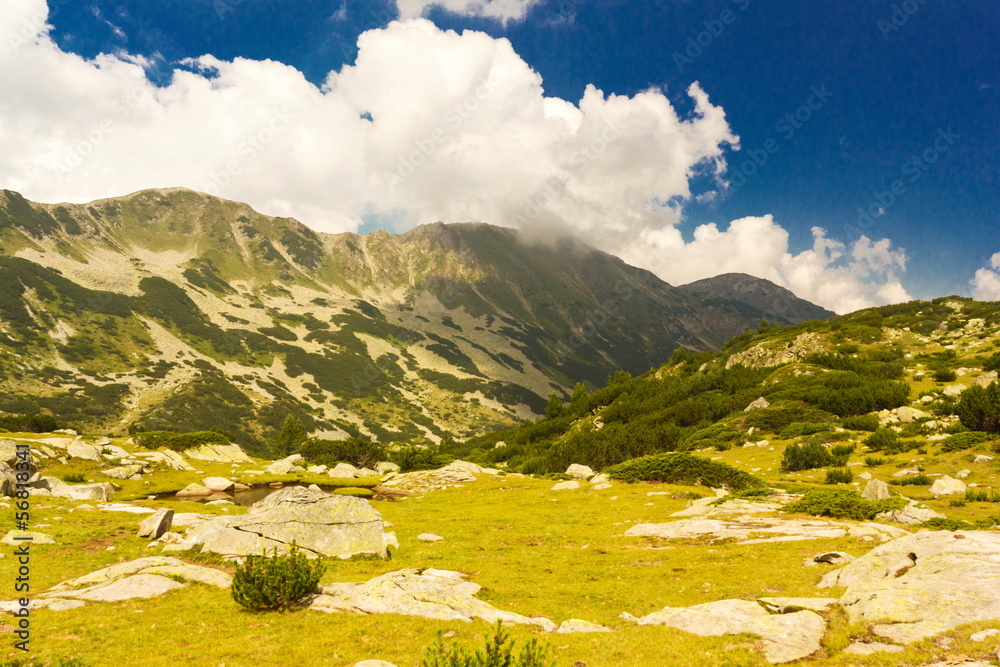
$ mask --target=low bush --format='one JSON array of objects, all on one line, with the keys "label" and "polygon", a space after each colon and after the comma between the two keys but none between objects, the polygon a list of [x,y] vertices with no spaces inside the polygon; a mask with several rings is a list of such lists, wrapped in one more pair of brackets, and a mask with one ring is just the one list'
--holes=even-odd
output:
[{"label": "low bush", "polygon": [[176,451],[183,451],[187,449],[207,444],[230,444],[230,440],[224,434],[214,431],[201,431],[186,433],[178,433],[166,431],[148,431],[139,433],[134,436],[135,443],[147,449],[156,449],[162,447]]},{"label": "low bush", "polygon": [[962,393],[956,408],[956,413],[963,424],[973,431],[982,431],[994,433],[1000,432],[1000,382],[994,382],[987,387],[975,386],[969,388]]},{"label": "low bush", "polygon": [[965,431],[950,436],[941,442],[942,452],[951,452],[964,450],[979,444],[999,438],[997,435],[988,433],[981,431]]},{"label": "low bush", "polygon": [[933,376],[935,381],[943,383],[946,382],[953,382],[958,378],[955,370],[948,368],[940,368],[934,371]]},{"label": "low bush", "polygon": [[763,481],[731,466],[684,453],[666,453],[638,458],[612,466],[604,470],[611,478],[626,482],[650,481],[680,484],[698,484],[714,488],[725,488],[735,492],[743,491],[752,488],[767,487]]},{"label": "low bush", "polygon": [[790,444],[785,449],[780,468],[781,472],[792,472],[818,468],[833,464],[833,459],[829,451],[820,444],[812,443],[807,443],[802,445]]},{"label": "low bush", "polygon": [[67,473],[63,475],[63,479],[66,483],[75,484],[83,483],[85,481],[85,477],[83,473],[77,472],[72,473]]},{"label": "low bush", "polygon": [[56,421],[53,417],[46,415],[30,415],[19,414],[15,415],[0,415],[0,431],[42,433],[54,431],[59,427]]},{"label": "low bush", "polygon": [[315,465],[326,465],[332,467],[341,462],[345,462],[360,468],[374,468],[377,463],[388,459],[384,444],[373,442],[365,438],[352,438],[344,440],[330,440],[311,438],[298,447],[298,451],[306,460]]},{"label": "low bush", "polygon": [[879,428],[880,424],[878,417],[873,414],[867,414],[863,415],[851,416],[843,418],[843,427],[849,430],[873,432]]},{"label": "low bush", "polygon": [[391,455],[391,460],[400,466],[401,472],[406,472],[418,470],[436,469],[444,466],[455,459],[451,455],[441,451],[435,447],[423,447],[410,446],[402,448]]},{"label": "low bush", "polygon": [[511,638],[509,632],[504,629],[499,620],[491,635],[484,635],[484,649],[472,651],[454,642],[447,646],[440,631],[434,644],[426,648],[419,667],[555,667],[555,662],[549,658],[550,648],[548,644],[540,644],[536,638],[532,638],[517,651],[517,644]]},{"label": "low bush", "polygon": [[865,439],[864,443],[871,451],[880,451],[889,454],[893,454],[907,451],[910,447],[902,441],[897,433],[891,429],[887,428],[879,428]]},{"label": "low bush", "polygon": [[853,474],[849,468],[834,468],[826,471],[826,483],[831,484],[844,484],[851,483],[854,478]]},{"label": "low bush", "polygon": [[315,592],[320,579],[325,571],[325,566],[320,559],[310,560],[295,547],[294,542],[291,551],[286,555],[278,555],[276,551],[270,557],[265,553],[261,555],[249,555],[244,563],[238,566],[233,576],[231,590],[232,597],[240,606],[252,610],[283,610],[291,607],[307,596]]},{"label": "low bush", "polygon": [[870,468],[878,467],[887,463],[888,459],[881,457],[867,456],[864,460],[865,465]]},{"label": "low bush", "polygon": [[907,500],[901,497],[873,501],[865,500],[857,491],[844,489],[811,489],[799,500],[785,506],[782,511],[791,512],[801,512],[817,516],[824,516],[868,521],[873,519],[878,513],[900,509],[906,505]]},{"label": "low bush", "polygon": [[908,486],[928,486],[932,485],[934,480],[928,476],[923,474],[913,476],[901,479],[897,481],[890,482],[895,485]]}]

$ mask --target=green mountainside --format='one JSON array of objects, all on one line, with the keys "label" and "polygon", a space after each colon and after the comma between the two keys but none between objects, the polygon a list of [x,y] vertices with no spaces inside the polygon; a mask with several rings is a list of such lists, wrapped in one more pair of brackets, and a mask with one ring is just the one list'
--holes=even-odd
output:
[{"label": "green mountainside", "polygon": [[1000,302],[981,303],[958,297],[947,297],[928,302],[919,301],[860,311],[848,315],[787,326],[761,326],[736,337],[717,352],[676,350],[665,364],[636,378],[619,371],[608,385],[591,393],[580,384],[567,402],[551,397],[544,419],[470,439],[457,448],[456,455],[526,473],[557,473],[577,462],[600,470],[633,458],[674,451],[711,450],[724,451],[750,443],[811,448],[823,465],[837,464],[826,450],[839,442],[857,441],[877,431],[868,449],[893,454],[941,443],[943,451],[955,451],[975,444],[1000,439],[1000,381]]},{"label": "green mountainside", "polygon": [[524,244],[516,231],[482,224],[426,225],[403,234],[318,234],[292,219],[263,216],[247,206],[182,189],[151,190],[85,204],[38,205],[9,190],[0,192],[0,412],[49,415],[74,427],[120,434],[129,428],[196,430],[218,427],[234,432],[237,442],[254,450],[273,437],[287,414],[297,415],[311,432],[337,437],[360,435],[383,441],[433,443],[449,437],[464,438],[541,414],[552,391],[567,399],[574,383],[598,387],[617,369],[641,374],[679,348],[695,351],[713,350],[763,318],[792,325],[800,314],[719,294],[725,284],[699,291],[676,288],[607,254],[567,241],[551,245]]}]

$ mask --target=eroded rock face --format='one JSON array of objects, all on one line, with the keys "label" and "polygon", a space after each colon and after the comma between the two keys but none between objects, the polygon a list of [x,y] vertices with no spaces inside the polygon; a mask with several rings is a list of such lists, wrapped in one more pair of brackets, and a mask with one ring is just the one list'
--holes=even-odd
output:
[{"label": "eroded rock face", "polygon": [[66,498],[74,500],[89,500],[106,501],[110,500],[114,492],[114,487],[109,483],[101,483],[77,485],[71,485],[63,483],[51,489],[52,496]]},{"label": "eroded rock face", "polygon": [[323,586],[320,593],[305,602],[308,608],[326,612],[352,612],[370,614],[397,614],[443,620],[458,620],[470,622],[476,617],[492,624],[499,620],[504,622],[537,626],[549,632],[557,628],[552,621],[542,618],[530,618],[511,612],[502,611],[474,597],[481,587],[477,584],[465,580],[466,575],[458,572],[430,569],[406,569],[388,573],[360,584],[340,583]]},{"label": "eroded rock face", "polygon": [[[717,539],[734,538],[742,543],[778,542],[846,537],[869,537],[884,541],[908,534],[906,530],[877,523],[863,523],[859,524],[816,520],[786,519],[767,517],[743,517],[731,519],[685,519],[669,523],[651,524],[637,524],[626,531],[625,535],[635,537],[649,536],[667,539],[695,539],[702,538]],[[761,533],[772,537],[760,537]]]},{"label": "eroded rock face", "polygon": [[252,460],[238,445],[232,444],[225,445],[217,444],[207,444],[185,450],[183,455],[191,459],[215,462],[252,462]]},{"label": "eroded rock face", "polygon": [[934,518],[947,518],[942,514],[937,512],[920,504],[915,501],[910,501],[906,507],[900,509],[880,513],[874,517],[880,521],[890,521],[906,525],[916,525]]},{"label": "eroded rock face", "polygon": [[741,600],[723,600],[682,608],[666,607],[662,610],[648,615],[638,620],[639,625],[664,625],[702,636],[717,636],[749,633],[761,636],[765,659],[772,663],[783,663],[804,658],[820,649],[820,641],[826,630],[826,621],[815,612],[806,610],[792,613],[772,615],[756,602]]},{"label": "eroded rock face", "polygon": [[876,634],[901,643],[912,643],[970,622],[1000,619],[1000,533],[988,531],[924,531],[883,544],[839,570],[828,574],[818,586],[848,586],[840,601],[850,621],[871,623]]},{"label": "eroded rock face", "polygon": [[293,541],[306,553],[346,558],[358,554],[372,554],[387,555],[387,546],[393,543],[394,535],[385,533],[381,516],[366,500],[298,487],[288,487],[274,493],[252,506],[246,514],[229,517],[218,517],[201,523],[192,529],[184,543],[187,548],[201,543],[203,550],[231,556],[243,556],[276,550],[280,553],[287,553]]},{"label": "eroded rock face", "polygon": [[445,467],[435,470],[424,470],[398,474],[391,479],[381,484],[382,487],[421,491],[447,488],[460,486],[465,483],[477,481],[476,474],[495,474],[499,471],[493,469],[483,468],[476,464],[464,461],[454,461]]}]

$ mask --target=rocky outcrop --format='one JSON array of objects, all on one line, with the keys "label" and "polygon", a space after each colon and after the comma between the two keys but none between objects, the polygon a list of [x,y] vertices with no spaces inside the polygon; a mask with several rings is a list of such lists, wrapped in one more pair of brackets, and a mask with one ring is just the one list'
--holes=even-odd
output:
[{"label": "rocky outcrop", "polygon": [[60,497],[75,500],[90,500],[105,501],[110,500],[114,492],[114,487],[109,483],[102,483],[75,485],[62,483],[53,486],[51,489],[51,495],[55,497]]},{"label": "rocky outcrop", "polygon": [[459,487],[463,484],[476,481],[478,474],[497,474],[498,470],[483,468],[476,464],[464,461],[454,461],[445,467],[435,470],[425,470],[399,474],[379,486],[388,488],[421,491]]},{"label": "rocky outcrop", "polygon": [[971,622],[1000,620],[1000,533],[984,531],[924,531],[883,544],[839,570],[826,574],[819,587],[844,586],[848,588],[839,601],[850,622],[870,623],[875,634],[900,643],[911,643]]},{"label": "rocky outcrop", "polygon": [[883,512],[875,516],[875,519],[879,521],[890,521],[906,525],[917,525],[934,518],[946,518],[944,515],[920,504],[916,501],[911,500],[908,505],[900,509]]},{"label": "rocky outcrop", "polygon": [[106,476],[114,479],[125,480],[137,480],[141,479],[146,467],[141,464],[130,464],[111,468],[101,472]]},{"label": "rocky outcrop", "polygon": [[175,510],[167,508],[161,508],[152,515],[140,522],[138,533],[138,537],[154,539],[158,539],[172,527],[172,522]]},{"label": "rocky outcrop", "polygon": [[557,625],[545,618],[531,618],[514,613],[500,610],[474,597],[481,587],[464,579],[467,575],[458,572],[430,569],[406,569],[388,573],[363,583],[337,583],[321,587],[321,593],[307,600],[305,607],[324,612],[351,612],[367,614],[396,614],[442,620],[457,620],[471,622],[475,617],[491,623],[502,622],[537,626],[546,631],[554,631]]},{"label": "rocky outcrop", "polygon": [[219,444],[207,444],[184,450],[183,455],[191,459],[215,462],[252,462],[252,460],[238,445],[232,444],[225,445]]},{"label": "rocky outcrop", "polygon": [[876,539],[886,541],[909,533],[903,529],[876,523],[848,523],[816,520],[784,519],[768,517],[744,517],[736,519],[685,519],[669,523],[649,524],[637,524],[626,531],[624,535],[632,537],[656,537],[664,539],[710,539],[714,540],[731,538],[746,544],[850,537]]},{"label": "rocky outcrop", "polygon": [[320,555],[346,558],[358,554],[376,554],[386,557],[388,546],[395,544],[395,535],[384,532],[381,515],[367,500],[331,494],[300,487],[287,487],[273,493],[252,506],[247,513],[236,516],[224,516],[205,521],[192,528],[181,546],[189,548],[200,544],[203,551],[238,557],[266,552],[288,553],[293,541],[307,555]]},{"label": "rocky outcrop", "polygon": [[784,614],[771,614],[759,603],[743,600],[722,600],[683,608],[666,607],[662,610],[648,615],[638,620],[639,625],[664,625],[702,636],[737,635],[747,633],[760,636],[765,659],[772,663],[785,663],[806,657],[820,649],[820,642],[826,630],[826,622],[819,614],[807,610]]}]

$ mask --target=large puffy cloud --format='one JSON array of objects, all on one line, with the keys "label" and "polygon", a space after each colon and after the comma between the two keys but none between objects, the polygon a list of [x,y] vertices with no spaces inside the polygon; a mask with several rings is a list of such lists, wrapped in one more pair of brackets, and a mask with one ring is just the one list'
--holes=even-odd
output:
[{"label": "large puffy cloud", "polygon": [[1000,251],[992,256],[988,267],[977,270],[971,284],[973,298],[984,301],[1000,301]]},{"label": "large puffy cloud", "polygon": [[848,248],[817,233],[811,250],[790,254],[787,233],[769,217],[735,220],[725,232],[706,224],[686,243],[675,226],[692,194],[690,182],[697,173],[719,178],[726,172],[725,151],[739,145],[723,112],[696,83],[689,88],[692,112],[681,115],[662,92],[654,88],[630,97],[605,94],[590,85],[577,103],[544,95],[542,77],[520,58],[507,40],[472,31],[442,31],[424,19],[396,22],[360,35],[356,63],[329,74],[322,88],[309,83],[298,70],[277,62],[201,56],[176,69],[169,85],[157,88],[144,76],[148,61],[123,53],[88,59],[60,50],[49,37],[44,0],[0,0],[5,19],[0,35],[0,183],[38,201],[85,201],[151,187],[184,186],[248,203],[265,213],[295,217],[327,233],[355,230],[366,220],[405,229],[424,222],[474,220],[521,227],[541,237],[570,232],[678,283],[728,271],[742,271],[778,282],[826,307],[842,310],[907,298],[897,276],[905,269],[905,256],[885,241],[860,240]]},{"label": "large puffy cloud", "polygon": [[537,4],[538,0],[396,0],[400,18],[404,19],[418,18],[424,15],[431,6],[438,6],[450,12],[466,16],[485,17],[499,20],[505,23],[512,20],[522,20],[527,14],[532,5]]}]

